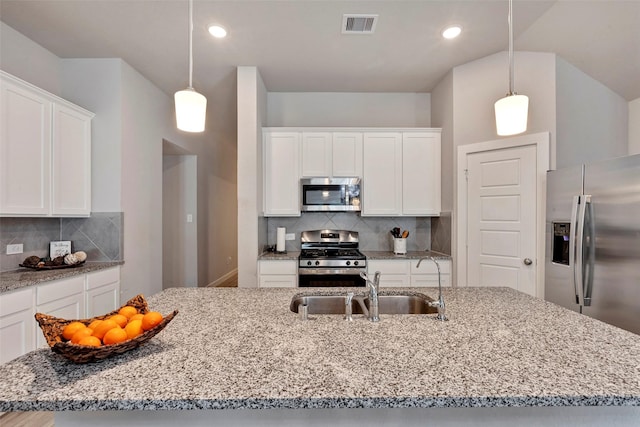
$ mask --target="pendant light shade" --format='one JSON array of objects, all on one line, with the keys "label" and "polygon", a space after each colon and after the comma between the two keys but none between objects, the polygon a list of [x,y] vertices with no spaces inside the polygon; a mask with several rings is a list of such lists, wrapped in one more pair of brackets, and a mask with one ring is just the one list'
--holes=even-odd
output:
[{"label": "pendant light shade", "polygon": [[509,0],[509,13],[508,17],[509,37],[509,91],[506,96],[495,103],[495,113],[497,134],[501,136],[515,135],[526,131],[527,127],[528,111],[528,97],[524,95],[518,95],[514,90],[513,32],[512,17],[512,0]]},{"label": "pendant light shade", "polygon": [[499,100],[495,103],[495,110],[497,134],[501,136],[515,135],[526,131],[527,127],[528,111],[528,96],[513,94],[505,97]]},{"label": "pendant light shade", "polygon": [[177,127],[181,130],[189,132],[203,132],[205,128],[206,108],[207,100],[203,95],[197,92],[192,87],[176,92],[174,96],[175,102]]},{"label": "pendant light shade", "polygon": [[189,0],[189,87],[174,94],[177,128],[187,132],[203,132],[205,128],[206,110],[207,100],[203,95],[195,91],[192,86],[193,62],[193,0]]}]

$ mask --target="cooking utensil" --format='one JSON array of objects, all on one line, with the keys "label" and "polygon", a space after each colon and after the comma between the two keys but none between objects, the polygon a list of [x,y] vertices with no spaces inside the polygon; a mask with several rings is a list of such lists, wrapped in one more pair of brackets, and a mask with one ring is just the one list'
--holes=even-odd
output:
[{"label": "cooking utensil", "polygon": [[404,230],[402,234],[402,238],[407,238],[409,236],[409,232],[408,230]]}]

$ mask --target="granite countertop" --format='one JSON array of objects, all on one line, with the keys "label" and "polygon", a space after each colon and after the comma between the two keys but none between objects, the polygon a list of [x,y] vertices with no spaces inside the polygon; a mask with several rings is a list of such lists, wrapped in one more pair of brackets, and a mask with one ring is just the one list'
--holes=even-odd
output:
[{"label": "granite countertop", "polygon": [[405,254],[401,255],[397,255],[390,251],[374,251],[362,250],[363,254],[369,259],[374,260],[409,259],[413,259],[414,260],[430,256],[436,259],[446,259],[450,260],[452,256],[446,254],[434,251],[409,251]]},{"label": "granite countertop", "polygon": [[[96,363],[75,365],[44,347],[0,366],[0,411],[47,410],[114,410],[317,408],[480,407],[519,406],[640,406],[640,336],[639,336],[507,288],[451,288],[443,290],[450,322],[436,322],[431,315],[381,315],[380,323],[373,323],[356,314],[353,322],[345,322],[340,315],[313,315],[313,320],[304,321],[289,309],[290,299],[301,289],[195,288],[172,288],[148,298],[150,308],[166,314],[177,308],[180,312],[164,330],[141,348]],[[414,288],[407,291],[437,297],[436,288]],[[308,288],[304,293],[339,291]]]},{"label": "granite countertop", "polygon": [[287,251],[286,253],[268,252],[263,252],[260,256],[259,254],[258,260],[298,260],[298,256],[300,255],[300,251]]},{"label": "granite countertop", "polygon": [[37,270],[25,268],[3,272],[0,272],[0,294],[6,292],[41,283],[66,278],[112,267],[124,264],[124,261],[115,261],[111,262],[87,262],[80,266],[72,268],[48,270]]}]

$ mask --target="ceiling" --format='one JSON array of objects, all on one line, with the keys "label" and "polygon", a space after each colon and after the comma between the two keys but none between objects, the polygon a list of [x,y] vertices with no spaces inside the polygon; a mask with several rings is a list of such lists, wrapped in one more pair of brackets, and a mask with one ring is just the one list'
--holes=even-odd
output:
[{"label": "ceiling", "polygon": [[[452,67],[507,49],[507,0],[441,0],[316,1],[306,0],[271,1],[227,0],[194,0],[194,87],[209,97],[218,93],[235,94],[235,67],[241,65],[257,65],[269,92],[430,92]],[[0,20],[62,58],[122,58],[169,95],[188,84],[188,4],[186,0],[52,0],[46,1],[0,0]],[[514,37],[516,50],[554,52],[630,101],[640,97],[640,0],[584,0],[576,1],[514,0]],[[374,35],[341,35],[343,13],[370,13],[380,15]],[[457,39],[448,42],[440,36],[441,29],[452,23],[463,25],[463,34]],[[230,32],[226,39],[213,39],[205,29],[212,23],[222,24]]]}]

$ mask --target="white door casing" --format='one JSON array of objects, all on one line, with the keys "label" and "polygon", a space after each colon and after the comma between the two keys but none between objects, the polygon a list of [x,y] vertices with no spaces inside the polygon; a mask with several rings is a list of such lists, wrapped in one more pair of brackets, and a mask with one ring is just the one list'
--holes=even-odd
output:
[{"label": "white door casing", "polygon": [[[546,173],[549,163],[549,133],[539,133],[458,147],[458,212],[457,283],[461,286],[508,286],[535,296],[543,297],[544,287],[544,222],[546,183]],[[532,261],[530,265],[525,264],[526,257]]]}]

